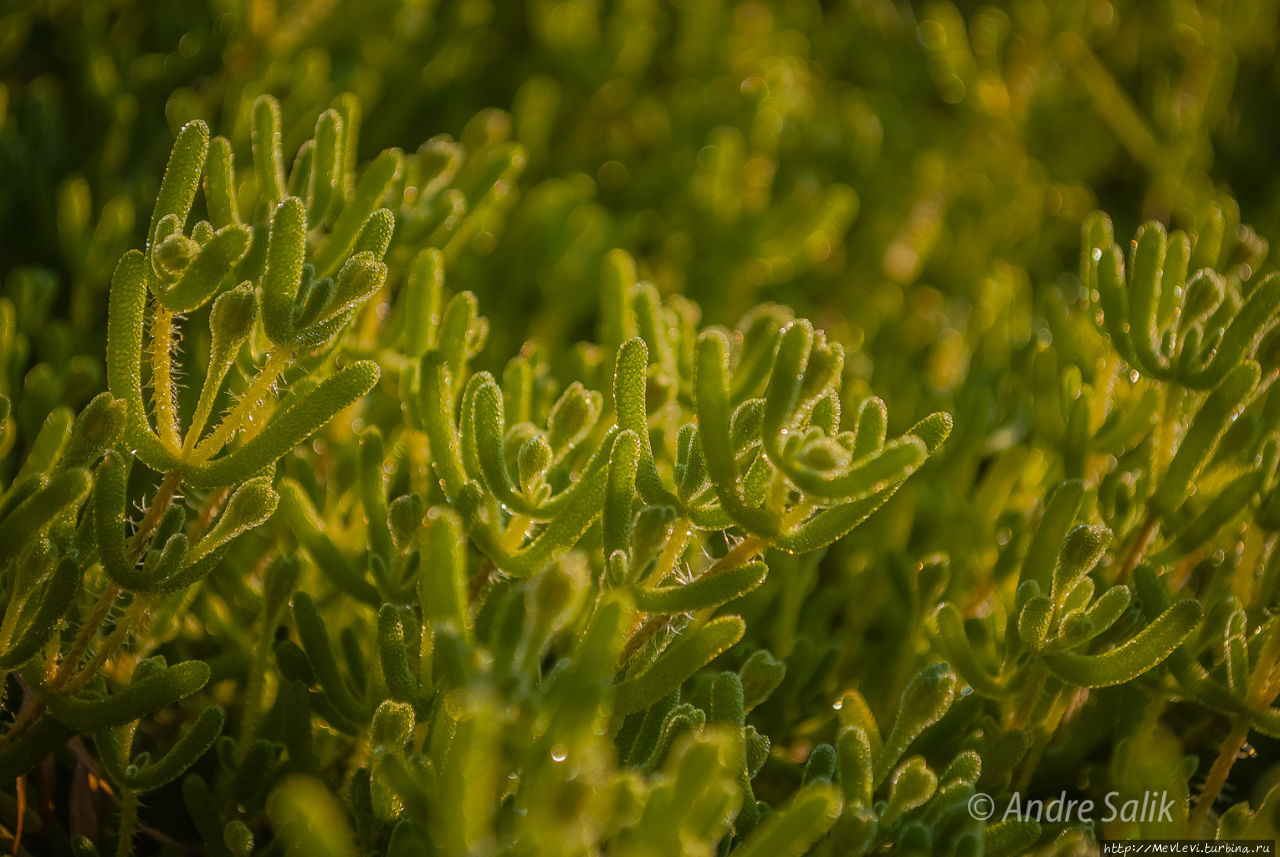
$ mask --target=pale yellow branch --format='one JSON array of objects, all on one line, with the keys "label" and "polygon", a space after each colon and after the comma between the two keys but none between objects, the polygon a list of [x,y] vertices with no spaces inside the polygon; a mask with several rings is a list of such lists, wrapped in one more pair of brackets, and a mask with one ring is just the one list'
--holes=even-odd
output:
[{"label": "pale yellow branch", "polygon": [[278,378],[291,361],[292,356],[287,350],[272,352],[228,417],[204,440],[197,444],[188,458],[188,463],[200,464],[205,462],[227,445],[236,433],[253,422]]}]

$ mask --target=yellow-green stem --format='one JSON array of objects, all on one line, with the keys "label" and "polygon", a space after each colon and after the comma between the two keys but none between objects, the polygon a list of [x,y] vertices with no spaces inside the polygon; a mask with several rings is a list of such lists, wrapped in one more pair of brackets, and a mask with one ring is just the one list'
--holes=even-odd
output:
[{"label": "yellow-green stem", "polygon": [[208,437],[196,444],[189,457],[192,463],[199,464],[206,461],[227,445],[237,432],[251,424],[279,376],[293,359],[289,352],[281,350],[272,352],[230,414]]},{"label": "yellow-green stem", "polygon": [[127,639],[129,634],[134,631],[150,609],[155,600],[154,595],[137,595],[127,611],[116,624],[112,631],[99,647],[90,661],[59,688],[60,693],[65,694],[73,693],[85,686],[110,657],[116,653]]},{"label": "yellow-green stem", "polygon": [[[746,537],[727,553],[706,569],[700,577],[709,576],[739,567],[767,549],[769,542],[758,536],[753,534]],[[638,625],[626,642],[621,653],[620,662],[624,664],[667,620],[666,614],[650,614]]]},{"label": "yellow-green stem", "polygon": [[1175,451],[1176,435],[1183,404],[1183,388],[1174,381],[1169,381],[1162,387],[1163,399],[1161,419],[1157,427],[1157,441],[1152,471],[1153,485],[1163,475],[1172,459]]},{"label": "yellow-green stem", "polygon": [[718,559],[704,572],[702,576],[709,576],[741,566],[766,550],[769,542],[759,536],[752,534],[745,538],[723,556]]},{"label": "yellow-green stem", "polygon": [[688,519],[680,518],[674,523],[669,537],[659,557],[655,570],[650,579],[659,584],[663,583],[675,569],[676,565],[687,547],[690,535],[690,525]]},{"label": "yellow-green stem", "polygon": [[138,797],[131,789],[125,787],[121,794],[120,819],[116,851],[116,857],[128,857],[133,853],[132,842],[137,822]]},{"label": "yellow-green stem", "polygon": [[180,444],[176,407],[176,393],[173,375],[172,353],[173,349],[173,313],[157,302],[152,323],[152,377],[157,423],[160,440],[172,452],[178,452]]},{"label": "yellow-green stem", "polygon": [[211,367],[204,380],[194,414],[182,443],[182,452],[185,456],[194,449],[204,431],[231,362],[225,361],[215,367]]},{"label": "yellow-green stem", "polygon": [[21,842],[23,837],[25,816],[27,808],[26,803],[26,787],[25,776],[19,776],[16,780],[16,817],[13,846],[11,853],[16,856],[21,853]]},{"label": "yellow-green stem", "polygon": [[99,596],[76,637],[71,649],[61,663],[49,686],[51,690],[60,690],[73,676],[80,660],[88,649],[103,622],[114,606],[122,589],[117,585],[110,582]]},{"label": "yellow-green stem", "polygon": [[531,524],[531,519],[518,513],[513,513],[501,538],[501,543],[505,550],[514,552],[522,546],[527,535]]}]

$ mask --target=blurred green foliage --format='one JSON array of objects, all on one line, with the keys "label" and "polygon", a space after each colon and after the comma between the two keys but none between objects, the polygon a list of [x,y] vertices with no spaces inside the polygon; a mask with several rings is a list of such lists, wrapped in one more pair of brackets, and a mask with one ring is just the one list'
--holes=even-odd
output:
[{"label": "blurred green foliage", "polygon": [[[0,10],[0,643],[7,731],[0,738],[0,827],[19,853],[404,854],[1090,854],[1097,838],[1279,835],[1280,526],[1280,291],[1266,240],[1280,234],[1280,184],[1267,166],[1277,131],[1279,4],[1262,2],[1140,4],[1019,0],[999,4],[614,0],[103,3],[13,1]],[[1176,799],[1173,818],[1069,825],[972,816],[970,798],[1139,796],[1153,789]]]}]

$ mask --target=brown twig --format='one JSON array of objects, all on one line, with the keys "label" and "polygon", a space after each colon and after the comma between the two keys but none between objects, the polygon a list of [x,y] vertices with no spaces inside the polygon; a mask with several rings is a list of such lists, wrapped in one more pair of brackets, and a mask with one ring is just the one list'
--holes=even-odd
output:
[{"label": "brown twig", "polygon": [[1148,513],[1142,524],[1131,543],[1117,574],[1115,583],[1123,583],[1127,581],[1136,567],[1153,538],[1158,528],[1159,520],[1153,513]]}]

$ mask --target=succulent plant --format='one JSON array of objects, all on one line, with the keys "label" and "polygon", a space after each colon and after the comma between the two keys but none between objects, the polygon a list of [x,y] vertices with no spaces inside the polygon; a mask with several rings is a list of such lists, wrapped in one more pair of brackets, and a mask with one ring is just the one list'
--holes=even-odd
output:
[{"label": "succulent plant", "polygon": [[[1184,5],[1157,13],[1111,5],[698,2],[530,3],[194,4],[172,9],[125,0],[102,7],[22,2],[0,14],[0,437],[0,844],[16,854],[411,855],[1096,854],[1100,839],[1277,839],[1276,741],[1280,741],[1280,391],[1280,287],[1265,237],[1276,234],[1276,182],[1260,172],[1271,142],[1276,3]],[[1110,802],[1160,794],[1169,814],[1105,815]],[[1063,822],[1040,811],[1055,797],[1092,801],[1099,812]]]}]

